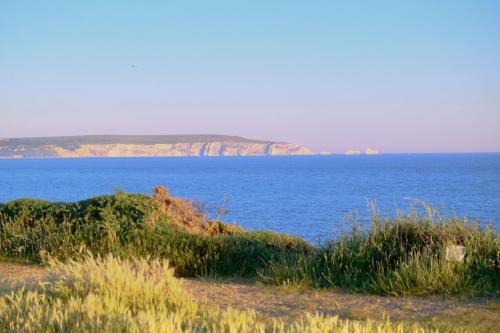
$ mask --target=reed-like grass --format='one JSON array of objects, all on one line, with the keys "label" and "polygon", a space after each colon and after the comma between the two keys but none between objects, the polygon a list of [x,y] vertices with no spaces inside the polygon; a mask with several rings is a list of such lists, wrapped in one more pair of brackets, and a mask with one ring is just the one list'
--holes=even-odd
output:
[{"label": "reed-like grass", "polygon": [[109,255],[103,258],[84,255],[81,261],[71,260],[64,264],[56,260],[49,260],[49,276],[41,283],[13,289],[0,295],[0,332],[149,332],[154,333],[171,332],[226,332],[230,333],[263,332],[307,332],[311,333],[338,332],[366,333],[371,332],[402,333],[424,333],[429,331],[416,324],[394,323],[384,320],[378,322],[341,320],[337,317],[324,317],[320,315],[308,314],[289,323],[275,318],[259,318],[254,311],[220,310],[197,304],[182,288],[167,261],[139,259],[123,260]]},{"label": "reed-like grass", "polygon": [[[420,215],[414,211],[407,215],[399,215],[393,218],[381,219],[375,215],[371,229],[367,231],[356,229],[350,234],[330,242],[311,255],[301,256],[269,264],[260,274],[266,283],[288,286],[293,285],[316,287],[340,287],[355,291],[399,295],[487,295],[500,296],[500,237],[492,227],[482,228],[476,223],[470,223],[465,219],[456,218],[435,220],[435,214]],[[461,245],[466,247],[466,254],[463,262],[448,262],[445,257],[446,246]]]},{"label": "reed-like grass", "polygon": [[[171,208],[167,209],[145,195],[118,193],[111,196],[102,196],[75,203],[53,203],[36,200],[19,200],[0,205],[0,256],[8,260],[23,260],[40,262],[49,257],[64,259],[78,258],[83,252],[98,255],[112,254],[121,257],[144,257],[168,259],[178,276],[238,276],[258,279],[265,283],[293,288],[341,287],[352,291],[394,295],[500,295],[500,236],[492,227],[484,228],[465,219],[456,218],[442,219],[428,207],[426,215],[415,212],[383,219],[374,214],[370,230],[357,229],[318,248],[313,247],[300,238],[269,232],[246,232],[240,229],[228,228],[221,222],[207,224],[206,233],[190,233],[180,225],[186,216],[184,211],[172,221]],[[466,247],[465,261],[460,263],[446,262],[445,255],[446,246],[461,245]],[[197,226],[190,225],[190,231]]]}]

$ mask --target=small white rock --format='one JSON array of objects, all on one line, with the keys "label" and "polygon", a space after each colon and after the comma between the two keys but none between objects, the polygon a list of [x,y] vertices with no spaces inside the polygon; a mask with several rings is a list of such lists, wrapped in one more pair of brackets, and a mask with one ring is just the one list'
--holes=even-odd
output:
[{"label": "small white rock", "polygon": [[452,246],[448,246],[446,249],[446,260],[450,262],[463,262],[465,254],[466,249],[465,246],[453,245]]}]

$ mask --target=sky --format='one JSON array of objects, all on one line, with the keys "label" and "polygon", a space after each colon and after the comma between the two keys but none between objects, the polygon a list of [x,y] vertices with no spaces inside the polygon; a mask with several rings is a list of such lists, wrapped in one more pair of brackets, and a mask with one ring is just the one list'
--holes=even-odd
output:
[{"label": "sky", "polygon": [[56,1],[0,0],[0,137],[15,137],[102,134],[224,134],[301,144],[317,150],[341,152],[347,149],[377,148],[384,152],[500,152],[500,1],[304,1],[189,1]]}]

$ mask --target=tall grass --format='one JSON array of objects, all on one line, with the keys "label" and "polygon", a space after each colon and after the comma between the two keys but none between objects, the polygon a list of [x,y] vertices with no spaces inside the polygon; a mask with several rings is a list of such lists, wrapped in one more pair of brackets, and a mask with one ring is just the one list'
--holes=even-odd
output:
[{"label": "tall grass", "polygon": [[[492,227],[482,228],[476,223],[470,223],[465,219],[435,220],[435,214],[422,215],[412,211],[409,215],[399,215],[394,218],[381,219],[375,215],[370,231],[361,231],[357,228],[350,234],[330,242],[310,256],[301,256],[292,260],[276,262],[268,265],[260,274],[266,283],[281,285],[297,284],[301,286],[318,287],[330,287],[335,286],[357,291],[395,295],[489,295],[500,296],[500,237]],[[445,258],[446,247],[451,245],[462,245],[466,247],[466,255],[463,263],[447,262]]]},{"label": "tall grass", "polygon": [[307,332],[311,333],[338,332],[366,333],[371,332],[402,333],[423,333],[428,331],[416,324],[342,320],[337,317],[324,317],[320,315],[307,314],[295,321],[287,322],[274,318],[259,318],[254,311],[219,310],[197,304],[182,288],[169,265],[168,261],[138,259],[124,260],[109,255],[104,258],[85,256],[82,261],[71,260],[65,264],[55,260],[49,260],[49,276],[40,283],[26,287],[21,287],[0,295],[0,332],[156,332],[236,332]]},{"label": "tall grass", "polygon": [[[9,260],[18,259],[39,262],[50,256],[62,259],[78,258],[83,252],[98,255],[112,254],[121,257],[145,257],[168,259],[178,276],[240,276],[259,279],[265,283],[297,288],[340,287],[353,291],[394,295],[500,295],[500,235],[492,228],[483,228],[479,225],[460,218],[441,219],[428,208],[426,214],[420,214],[415,211],[383,219],[374,214],[371,230],[357,229],[318,248],[314,248],[302,239],[272,232],[248,232],[214,221],[200,229],[191,222],[201,218],[192,219],[183,211],[180,216],[172,216],[172,207],[165,208],[168,197],[159,203],[146,195],[118,193],[110,196],[102,196],[74,203],[53,203],[36,200],[19,200],[0,205],[0,255]],[[461,245],[467,247],[464,263],[447,262],[445,258],[446,246]],[[188,229],[181,227],[187,220],[190,224]],[[207,231],[195,233],[187,231],[195,229]],[[185,204],[174,206],[176,212]]]}]

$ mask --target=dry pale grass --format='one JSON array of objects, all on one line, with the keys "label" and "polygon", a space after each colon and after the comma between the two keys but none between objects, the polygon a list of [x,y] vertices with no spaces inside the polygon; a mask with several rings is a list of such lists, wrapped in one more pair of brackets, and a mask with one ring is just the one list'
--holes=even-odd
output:
[{"label": "dry pale grass", "polygon": [[167,189],[162,186],[158,186],[153,189],[153,194],[152,198],[158,207],[160,211],[168,216],[170,222],[179,226],[191,233],[199,233],[203,232],[203,225],[208,221],[203,211],[195,206],[192,201],[185,199],[172,197]]},{"label": "dry pale grass", "polygon": [[286,321],[270,317],[261,317],[254,311],[242,311],[229,308],[224,310],[197,304],[182,287],[174,276],[166,261],[138,259],[134,260],[123,260],[109,256],[105,258],[95,258],[88,256],[82,261],[70,261],[65,264],[52,260],[47,274],[40,282],[20,288],[14,288],[11,292],[0,294],[0,332],[216,332],[310,332],[341,332],[364,333],[373,332],[402,333],[431,332],[417,324],[399,323],[392,323],[386,320],[378,321],[369,321],[344,320],[336,316],[323,316],[319,314],[305,314],[292,321]]},{"label": "dry pale grass", "polygon": [[[248,281],[229,281],[205,279],[181,279],[180,285],[201,307],[213,309],[238,313],[251,309],[257,318],[275,318],[280,321],[289,322],[301,317],[306,313],[317,313],[327,317],[336,317],[346,319],[378,321],[385,317],[397,322],[404,321],[420,322],[429,327],[437,327],[443,331],[480,332],[500,332],[500,307],[498,301],[485,299],[462,300],[462,301],[439,297],[386,297],[369,295],[351,294],[340,291],[322,290],[298,291],[285,290],[280,288],[257,285]],[[0,278],[8,281],[8,285],[3,287],[11,289],[13,284],[24,285],[29,281],[39,280],[47,276],[47,268],[32,265],[0,263]]]},{"label": "dry pale grass", "polygon": [[[168,216],[170,222],[178,226],[192,234],[206,234],[211,236],[223,234],[230,235],[241,234],[245,231],[242,228],[235,225],[219,222],[221,221],[210,221],[203,209],[199,207],[191,200],[182,198],[178,198],[171,196],[167,188],[160,186],[156,186],[153,190],[153,194],[152,198],[159,209],[159,212]],[[153,223],[157,221],[157,217],[153,213],[151,220]]]}]

